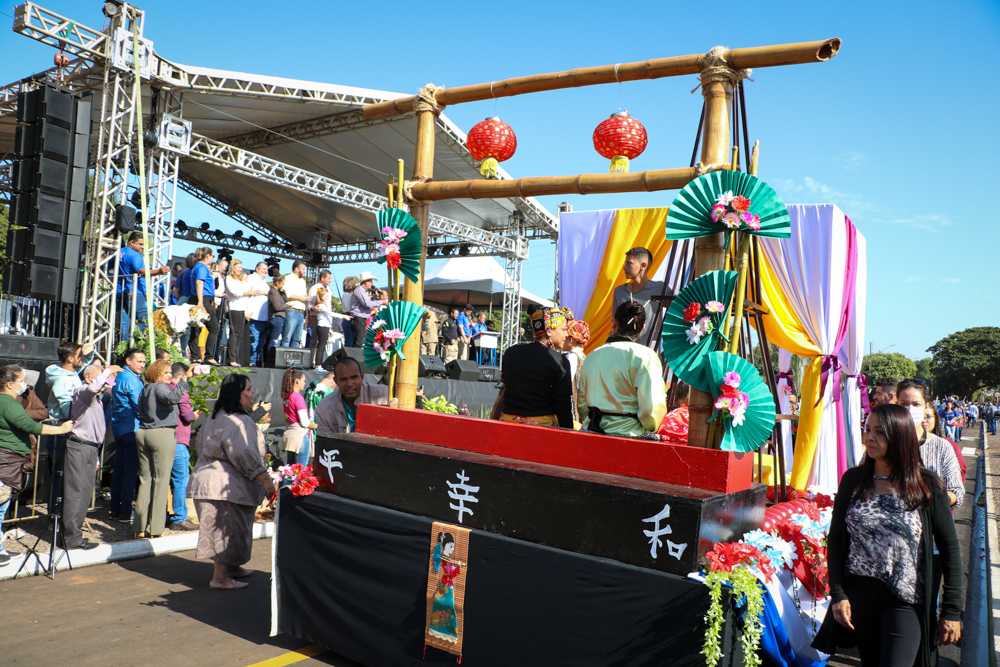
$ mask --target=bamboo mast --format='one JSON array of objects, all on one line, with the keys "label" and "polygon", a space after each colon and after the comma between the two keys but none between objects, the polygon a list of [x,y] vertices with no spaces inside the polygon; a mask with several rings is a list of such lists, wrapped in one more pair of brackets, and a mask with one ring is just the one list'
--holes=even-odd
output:
[{"label": "bamboo mast", "polygon": [[[433,91],[433,103],[442,106],[538,92],[593,85],[696,74],[703,71],[706,61],[712,57],[712,53],[665,58],[622,64],[578,69],[509,79],[502,81],[446,89],[440,88]],[[718,57],[735,69],[743,69],[811,63],[828,61],[836,55],[841,45],[839,37],[818,41],[736,49],[715,48]],[[365,106],[363,110],[366,121],[410,113],[415,111],[419,96],[412,96]]]},{"label": "bamboo mast", "polygon": [[[725,47],[716,46],[703,58],[700,77],[702,91],[705,101],[705,119],[701,163],[713,164],[727,162],[731,145],[730,132],[734,86],[744,74],[727,64]],[[718,444],[710,442],[708,421],[714,412],[713,395],[691,387],[689,397],[689,446],[714,447]],[[695,265],[692,278],[696,278],[711,271],[723,269],[725,261],[724,236],[722,232],[695,239]]]},{"label": "bamboo mast", "polygon": [[[413,183],[425,183],[433,179],[436,118],[441,113],[441,106],[436,103],[434,96],[438,88],[430,84],[421,90],[415,108],[417,112],[417,135],[412,177]],[[411,409],[415,408],[419,365],[420,336],[416,333],[404,342],[402,349],[405,360],[400,360],[395,379],[395,396],[398,401],[398,407]],[[411,201],[410,212],[419,225],[422,237],[419,280],[415,283],[406,277],[403,287],[402,299],[423,306],[423,283],[427,250],[430,203],[426,201]]]}]

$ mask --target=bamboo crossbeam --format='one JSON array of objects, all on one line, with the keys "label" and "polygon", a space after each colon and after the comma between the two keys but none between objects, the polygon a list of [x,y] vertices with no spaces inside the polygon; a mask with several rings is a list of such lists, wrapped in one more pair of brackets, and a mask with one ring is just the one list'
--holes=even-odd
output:
[{"label": "bamboo crossbeam", "polygon": [[511,180],[492,180],[480,179],[461,181],[437,181],[426,183],[412,183],[408,194],[411,199],[424,202],[454,199],[492,199],[515,197],[533,197],[562,194],[600,194],[681,189],[697,177],[698,173],[693,167],[622,174],[587,174],[564,176],[530,177]]},{"label": "bamboo crossbeam", "polygon": [[[593,85],[696,74],[700,72],[704,54],[699,54],[620,64],[614,65],[575,69],[567,71],[520,77],[488,83],[439,90],[434,96],[438,104],[444,106],[545,91]],[[745,69],[829,61],[836,55],[841,45],[839,37],[818,41],[758,47],[731,49],[725,52],[724,59],[733,69]],[[370,120],[405,114],[413,112],[417,95],[365,106],[363,110],[365,119]]]}]

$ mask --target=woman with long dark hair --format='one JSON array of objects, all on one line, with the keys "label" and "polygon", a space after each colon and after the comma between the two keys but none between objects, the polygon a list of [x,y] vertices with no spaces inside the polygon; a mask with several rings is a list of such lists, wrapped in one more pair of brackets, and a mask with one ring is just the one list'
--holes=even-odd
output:
[{"label": "woman with long dark hair", "polygon": [[963,485],[966,479],[967,467],[961,449],[956,442],[944,437],[941,425],[937,410],[930,403],[924,406],[924,418],[921,424],[925,432],[941,438],[950,445],[955,453],[957,462],[961,471],[961,476]]},{"label": "woman with long dark hair", "polygon": [[249,414],[253,401],[253,390],[247,375],[231,374],[224,378],[211,416],[199,431],[196,443],[197,461],[188,486],[188,497],[194,499],[200,525],[196,557],[213,560],[215,564],[210,588],[228,590],[243,588],[249,584],[236,580],[249,576],[253,571],[242,567],[250,559],[255,508],[267,497],[274,495],[275,487],[262,460],[265,452],[264,436]]},{"label": "woman with long dark hair", "polygon": [[615,311],[611,326],[611,334],[606,343],[588,355],[580,372],[578,395],[578,409],[581,416],[586,415],[583,425],[584,430],[611,435],[635,437],[656,431],[667,412],[665,387],[661,362],[655,351],[636,342],[646,323],[646,314],[643,304],[636,301],[624,301]]},{"label": "woman with long dark hair", "polygon": [[944,482],[951,504],[956,507],[962,504],[965,492],[964,484],[955,450],[945,439],[928,432],[923,426],[925,408],[930,401],[929,393],[925,381],[917,379],[905,379],[898,383],[896,389],[897,404],[907,409],[916,430],[916,436],[919,443],[919,455],[923,466],[938,475]]},{"label": "woman with long dark hair", "polygon": [[[828,540],[828,559],[831,606],[812,646],[832,655],[838,646],[858,646],[863,667],[931,667],[937,664],[937,645],[956,643],[961,635],[961,557],[948,497],[938,476],[920,465],[918,440],[909,411],[903,406],[888,404],[875,407],[868,420],[864,435],[865,455],[860,465],[844,473],[835,501]],[[936,592],[931,584],[934,543],[940,552],[945,584],[938,618]]]},{"label": "woman with long dark hair", "polygon": [[286,452],[286,460],[288,464],[300,463],[307,466],[310,456],[310,444],[309,431],[316,429],[316,424],[310,420],[307,405],[302,393],[305,388],[305,375],[302,370],[290,369],[283,374],[281,394],[287,426],[283,434],[282,450]]}]

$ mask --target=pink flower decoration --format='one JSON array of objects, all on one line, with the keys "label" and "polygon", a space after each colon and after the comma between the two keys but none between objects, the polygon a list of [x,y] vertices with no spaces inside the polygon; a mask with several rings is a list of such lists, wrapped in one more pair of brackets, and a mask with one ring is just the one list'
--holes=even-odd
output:
[{"label": "pink flower decoration", "polygon": [[706,302],[705,307],[708,312],[715,313],[720,313],[724,311],[725,307],[721,302],[713,300]]},{"label": "pink flower decoration", "polygon": [[733,212],[729,212],[724,215],[721,222],[730,229],[736,229],[740,227],[742,222],[738,213]]},{"label": "pink flower decoration", "polygon": [[751,214],[751,220],[747,221],[747,226],[755,231],[759,231],[761,226],[759,216],[756,214]]},{"label": "pink flower decoration", "polygon": [[713,222],[718,222],[723,216],[726,212],[726,206],[721,204],[717,204],[713,206],[711,211],[710,216]]},{"label": "pink flower decoration", "polygon": [[741,381],[741,376],[737,372],[733,371],[725,372],[724,380],[724,384],[735,388],[739,388]]}]

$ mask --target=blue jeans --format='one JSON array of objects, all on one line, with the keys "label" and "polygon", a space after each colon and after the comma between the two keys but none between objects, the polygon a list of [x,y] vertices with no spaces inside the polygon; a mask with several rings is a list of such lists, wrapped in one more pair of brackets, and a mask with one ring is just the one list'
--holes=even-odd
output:
[{"label": "blue jeans", "polygon": [[287,452],[288,464],[292,465],[296,463],[300,463],[304,466],[308,465],[311,452],[310,434],[304,435],[303,445],[299,453]]},{"label": "blue jeans", "polygon": [[132,515],[132,504],[134,499],[139,470],[138,454],[135,433],[128,433],[115,437],[115,454],[114,469],[111,484],[111,498],[109,510],[113,514],[120,514],[127,517]]},{"label": "blue jeans", "polygon": [[997,421],[997,417],[992,417],[988,419],[989,425],[989,435],[996,435]]},{"label": "blue jeans", "polygon": [[[121,293],[118,297],[119,305],[120,329],[123,338],[127,339],[129,335],[129,330],[131,323],[130,313],[132,305],[132,294]],[[146,298],[144,294],[136,294],[136,327],[137,331],[145,331],[147,317]]]},{"label": "blue jeans", "polygon": [[344,338],[344,347],[348,348],[353,347],[353,333],[352,320],[345,319],[340,321]]},{"label": "blue jeans", "polygon": [[[2,538],[3,532],[3,520],[5,517],[8,509],[10,505],[14,499],[14,494],[12,494],[11,498],[6,501],[0,505],[0,538]],[[5,554],[7,553],[2,544],[2,539],[0,539],[0,554]]]},{"label": "blue jeans", "polygon": [[285,318],[283,317],[271,317],[269,320],[269,327],[267,345],[265,352],[265,358],[271,348],[280,346],[281,344]]},{"label": "blue jeans", "polygon": [[269,323],[266,321],[250,320],[248,323],[250,346],[250,366],[262,366],[268,341],[267,337],[268,335]]},{"label": "blue jeans", "polygon": [[281,345],[283,347],[293,347],[297,348],[301,347],[301,343],[304,320],[304,313],[296,310],[288,309],[286,312]]},{"label": "blue jeans", "polygon": [[188,446],[177,442],[175,456],[171,472],[170,479],[172,490],[173,505],[172,510],[173,516],[172,521],[176,523],[186,521],[188,517],[186,501],[186,491],[188,483],[190,464],[190,455]]}]

